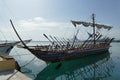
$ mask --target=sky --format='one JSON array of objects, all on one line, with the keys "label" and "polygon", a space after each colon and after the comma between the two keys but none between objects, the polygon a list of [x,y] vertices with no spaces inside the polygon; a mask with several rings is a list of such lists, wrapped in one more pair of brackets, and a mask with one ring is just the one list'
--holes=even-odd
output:
[{"label": "sky", "polygon": [[120,15],[120,0],[0,0],[0,33],[1,40],[18,40],[18,39],[13,30],[9,21],[11,18],[13,22],[13,23],[22,39],[31,39],[39,41],[42,40],[47,40],[43,35],[43,34],[50,35],[62,38],[72,38],[76,31],[76,28],[79,29],[78,39],[85,39],[88,37],[87,32],[92,32],[91,27],[87,28],[86,28],[79,26],[75,28],[71,23],[70,21],[72,20],[85,21],[91,22],[92,21],[91,16],[93,12],[95,15],[95,22],[98,23],[106,24],[114,27],[113,28],[113,29],[109,31],[105,30],[100,30],[101,33],[105,35],[108,35],[117,39],[120,39]]}]

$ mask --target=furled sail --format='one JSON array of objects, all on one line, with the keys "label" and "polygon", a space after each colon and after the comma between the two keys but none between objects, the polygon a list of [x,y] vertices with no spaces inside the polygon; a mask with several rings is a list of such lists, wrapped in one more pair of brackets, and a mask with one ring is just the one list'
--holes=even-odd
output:
[{"label": "furled sail", "polygon": [[[82,25],[86,27],[87,27],[91,26],[92,28],[93,24],[94,23],[89,22],[77,21],[71,21],[74,26],[76,27],[76,25]],[[106,29],[110,30],[112,27],[113,26],[109,26],[101,24],[95,24],[95,28],[96,27],[99,29],[103,28]]]}]

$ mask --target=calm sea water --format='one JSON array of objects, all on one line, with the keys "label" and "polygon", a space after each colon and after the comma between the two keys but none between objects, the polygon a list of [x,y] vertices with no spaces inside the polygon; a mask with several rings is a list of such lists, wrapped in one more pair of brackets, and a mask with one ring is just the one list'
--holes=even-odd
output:
[{"label": "calm sea water", "polygon": [[[10,55],[12,55],[18,62],[21,67],[22,72],[26,75],[30,77],[34,80],[120,80],[120,47],[120,43],[112,43],[108,53],[103,53],[95,55],[94,55],[87,57],[65,61],[54,63],[50,63],[48,64],[43,61],[39,59],[38,59],[28,51],[25,49],[15,47],[11,52]],[[31,44],[40,43],[38,42],[33,42],[35,43],[31,43]]]}]

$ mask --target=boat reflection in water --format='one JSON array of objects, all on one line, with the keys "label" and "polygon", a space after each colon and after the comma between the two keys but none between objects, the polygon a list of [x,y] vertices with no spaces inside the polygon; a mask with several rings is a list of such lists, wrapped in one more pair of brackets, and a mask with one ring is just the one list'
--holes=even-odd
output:
[{"label": "boat reflection in water", "polygon": [[45,69],[38,74],[35,80],[99,80],[109,78],[111,76],[113,69],[112,59],[110,57],[110,53],[108,52],[104,53],[102,53],[94,55],[87,56],[82,58],[75,59],[61,62],[52,63],[48,65]]}]

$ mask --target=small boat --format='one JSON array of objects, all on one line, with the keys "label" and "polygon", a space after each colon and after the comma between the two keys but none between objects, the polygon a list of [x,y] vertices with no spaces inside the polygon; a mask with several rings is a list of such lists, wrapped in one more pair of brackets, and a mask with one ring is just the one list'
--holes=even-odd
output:
[{"label": "small boat", "polygon": [[93,22],[91,24],[91,22],[75,21],[71,21],[76,28],[76,25],[82,25],[86,27],[91,26],[92,26],[93,30],[93,34],[89,34],[90,36],[84,41],[82,41],[82,45],[75,45],[80,43],[78,42],[77,44],[76,41],[77,35],[79,31],[78,29],[77,31],[72,42],[70,41],[66,41],[66,43],[58,41],[59,40],[55,37],[50,36],[50,39],[47,35],[43,34],[51,43],[51,45],[39,46],[27,46],[22,40],[16,30],[12,22],[12,20],[10,20],[12,26],[15,32],[20,40],[24,46],[23,48],[27,49],[38,58],[43,60],[47,62],[55,62],[67,60],[75,58],[79,58],[84,56],[88,56],[94,54],[99,54],[103,52],[108,52],[108,50],[110,46],[110,44],[114,38],[105,37],[105,38],[100,39],[102,35],[101,34],[97,35],[99,34],[96,35],[97,31],[96,33],[96,28],[101,29],[101,28],[110,30],[113,27],[109,26],[95,23],[94,17],[94,13],[92,16],[92,18]]},{"label": "small boat", "polygon": [[[20,47],[21,46],[22,46],[20,43],[20,41],[12,41],[14,42],[6,41],[2,41],[0,44],[0,54],[9,55],[9,54],[14,47],[16,45]],[[24,44],[25,42],[26,44],[30,42],[31,40],[32,39],[28,40],[24,40]],[[19,44],[18,45],[18,43],[19,43]]]},{"label": "small boat", "polygon": [[4,54],[9,55],[10,52],[16,44],[20,42],[21,41],[17,41],[13,42],[6,42],[2,43],[4,42],[0,43],[0,54]]}]

